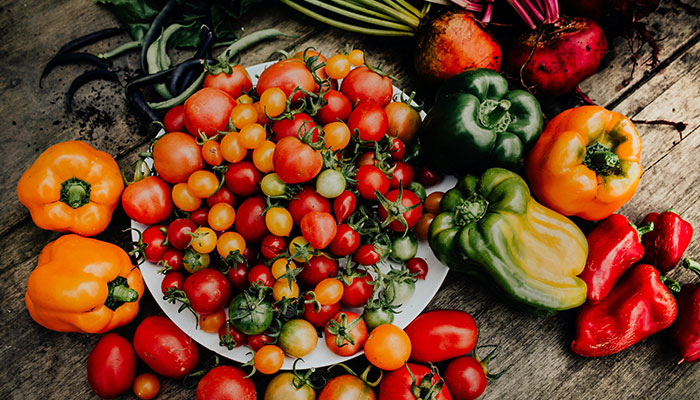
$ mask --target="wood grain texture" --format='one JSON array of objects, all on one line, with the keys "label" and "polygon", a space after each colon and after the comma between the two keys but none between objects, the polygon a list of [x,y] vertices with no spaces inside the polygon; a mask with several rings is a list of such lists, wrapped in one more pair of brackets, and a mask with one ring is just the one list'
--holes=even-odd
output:
[{"label": "wood grain texture", "polygon": [[[0,102],[0,150],[5,156],[5,166],[0,177],[0,201],[4,206],[0,216],[0,248],[5,250],[0,267],[0,364],[0,399],[85,399],[94,397],[86,381],[85,362],[98,335],[62,334],[46,330],[32,321],[23,303],[26,281],[43,246],[60,235],[38,229],[16,199],[15,186],[20,175],[45,148],[57,142],[74,139],[84,140],[116,157],[121,167],[129,170],[139,152],[147,148],[142,119],[124,103],[119,84],[94,83],[80,90],[75,99],[77,113],[68,115],[63,112],[63,93],[72,78],[87,69],[83,66],[59,67],[45,79],[43,90],[37,84],[41,66],[64,42],[88,32],[117,24],[110,13],[86,0],[45,1],[8,1],[0,7]],[[500,344],[499,356],[491,363],[494,373],[509,367],[508,374],[488,387],[483,399],[688,399],[700,397],[700,367],[688,364],[676,366],[677,357],[663,332],[617,355],[598,359],[584,359],[573,354],[567,349],[573,337],[574,311],[543,319],[511,310],[475,281],[451,272],[442,288],[428,308],[458,308],[473,314],[480,329],[480,344]],[[700,122],[700,50],[699,37],[700,20],[678,4],[678,0],[662,2],[662,12],[649,18],[650,25],[660,33],[662,65],[647,73],[640,67],[628,87],[618,86],[629,72],[627,46],[623,39],[613,39],[604,69],[581,85],[597,101],[635,119],[665,119],[686,121],[688,126],[681,136],[670,127],[638,126],[643,139],[645,173],[637,195],[620,211],[637,222],[649,211],[674,207],[696,226],[700,227]],[[398,87],[416,90],[423,99],[433,92],[416,78],[411,65],[412,42],[370,38],[322,26],[278,4],[258,9],[240,23],[242,35],[260,28],[276,27],[298,37],[261,44],[242,56],[244,66],[263,62],[275,49],[301,50],[311,45],[331,55],[348,45],[364,49],[373,65],[383,61]],[[97,237],[128,247],[127,218],[119,208],[109,229]],[[160,399],[192,399],[195,392],[174,381],[164,378]],[[111,66],[123,77],[134,75],[138,60],[132,55],[115,60]],[[141,302],[140,318],[161,312],[153,299],[147,294]],[[87,48],[95,53],[127,40],[126,35]],[[672,276],[686,283],[697,279],[684,271],[674,271]],[[130,339],[138,321],[116,331]],[[695,240],[687,254],[700,258],[700,241]],[[255,382],[261,394],[267,379],[258,377]],[[208,361],[212,353],[202,350],[201,359]],[[683,0],[692,6],[700,7],[700,1]],[[362,360],[350,363],[360,368]]]}]

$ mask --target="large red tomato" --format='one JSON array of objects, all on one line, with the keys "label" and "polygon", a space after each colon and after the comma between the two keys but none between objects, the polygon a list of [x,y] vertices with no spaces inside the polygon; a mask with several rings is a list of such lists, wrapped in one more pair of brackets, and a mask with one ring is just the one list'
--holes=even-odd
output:
[{"label": "large red tomato", "polygon": [[153,153],[154,167],[160,177],[167,182],[173,184],[186,182],[190,174],[196,171],[204,168],[204,163],[201,153],[201,149],[193,137],[181,132],[172,132],[164,135],[158,139],[153,147]]},{"label": "large red tomato", "polygon": [[[431,373],[430,368],[419,364],[407,363],[404,367],[400,368],[385,375],[380,385],[379,394],[379,400],[414,400],[417,398],[424,398],[430,389],[428,388],[419,388],[415,385],[419,393],[414,394],[412,390],[414,385],[413,382],[420,383],[424,376]],[[439,400],[450,400],[453,398],[445,384],[434,399]],[[436,385],[440,380],[437,374],[432,377],[431,382]]]},{"label": "large red tomato", "polygon": [[126,214],[132,219],[146,225],[151,225],[166,220],[170,215],[172,211],[172,205],[171,190],[170,186],[157,176],[149,176],[127,186],[122,194],[122,206]]},{"label": "large red tomato", "polygon": [[195,342],[169,319],[162,316],[149,316],[143,320],[134,333],[133,344],[137,355],[155,372],[163,376],[174,379],[181,379],[193,371],[199,360],[198,350]]},{"label": "large red tomato", "polygon": [[371,102],[361,102],[351,113],[347,123],[349,129],[353,132],[359,132],[360,139],[367,141],[378,141],[382,139],[386,133],[388,128],[388,120],[387,115],[383,108]]},{"label": "large red tomato", "polygon": [[[267,88],[277,87],[283,90],[288,98],[294,89],[298,87],[310,92],[316,92],[318,87],[311,73],[307,68],[303,61],[296,59],[287,59],[278,62],[267,68],[260,76],[257,83],[257,93],[262,94]],[[293,98],[293,100],[298,100],[304,95],[299,91]]]},{"label": "large red tomato", "polygon": [[107,333],[99,340],[89,355],[87,363],[87,376],[89,385],[98,396],[105,398],[112,398],[129,391],[136,375],[137,359],[131,344],[124,338],[114,333]]},{"label": "large red tomato", "polygon": [[[291,136],[296,137],[301,136],[309,130],[315,127],[316,124],[311,117],[304,113],[298,113],[293,116],[291,120],[286,118],[276,121],[272,124],[272,130],[274,134],[274,140],[277,142],[285,137]],[[312,133],[312,140],[314,141],[318,140],[319,130],[315,129]]]},{"label": "large red tomato", "polygon": [[266,207],[265,200],[260,196],[255,196],[247,199],[240,205],[236,213],[235,226],[235,231],[239,233],[245,238],[246,242],[251,242],[256,243],[261,241],[269,232],[265,222],[264,211]]},{"label": "large red tomato", "polygon": [[413,345],[411,355],[412,360],[423,363],[444,361],[467,354],[473,350],[476,344],[478,332],[474,318],[466,312],[457,310],[434,310],[420,315],[406,327],[406,331]]},{"label": "large red tomato", "polygon": [[196,400],[257,400],[257,395],[255,386],[251,378],[246,378],[247,374],[240,368],[232,366],[223,365],[214,368],[207,373],[198,383],[196,391]]},{"label": "large red tomato", "polygon": [[293,220],[296,225],[299,225],[303,216],[312,211],[329,212],[331,211],[330,201],[316,192],[315,189],[309,186],[306,186],[290,200],[287,207],[292,216]]},{"label": "large red tomato", "polygon": [[237,102],[230,95],[223,91],[218,89],[205,87],[196,92],[185,101],[185,125],[189,133],[195,137],[200,137],[200,132],[211,138],[216,135],[218,131],[227,131],[230,114]]},{"label": "large red tomato", "polygon": [[218,89],[225,92],[234,99],[251,90],[253,86],[250,76],[244,67],[239,64],[232,67],[230,75],[223,72],[214,75],[210,74],[206,75],[203,86],[206,88],[209,87]]},{"label": "large red tomato", "polygon": [[380,75],[363,66],[353,69],[343,81],[341,87],[342,94],[346,96],[352,105],[355,106],[360,102],[369,102],[384,107],[391,101],[393,94],[393,89],[391,81],[388,77]]},{"label": "large red tomato", "polygon": [[288,184],[300,183],[308,181],[316,177],[321,170],[323,165],[323,158],[321,153],[301,141],[295,137],[285,137],[278,142],[273,157],[273,162],[275,171],[281,180]]}]

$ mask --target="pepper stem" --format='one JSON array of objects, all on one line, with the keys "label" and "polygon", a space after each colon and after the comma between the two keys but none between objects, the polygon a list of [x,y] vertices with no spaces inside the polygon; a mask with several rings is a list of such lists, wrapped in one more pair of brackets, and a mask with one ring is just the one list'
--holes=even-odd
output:
[{"label": "pepper stem", "polygon": [[639,242],[641,243],[642,237],[643,235],[652,231],[653,231],[654,227],[654,223],[653,222],[649,222],[649,223],[640,227],[638,227],[634,224],[630,222],[630,226],[637,231],[638,237]]},{"label": "pepper stem", "polygon": [[619,156],[610,149],[599,142],[596,142],[586,147],[586,152],[582,163],[598,175],[607,175],[618,174],[620,171],[620,161]]},{"label": "pepper stem", "polygon": [[479,115],[480,122],[487,128],[493,129],[497,132],[504,132],[510,124],[511,118],[509,111],[511,104],[510,100],[503,99],[499,101],[490,99],[486,99],[480,104]]},{"label": "pepper stem", "polygon": [[681,289],[681,285],[676,281],[664,275],[660,275],[659,278],[662,284],[664,284],[671,292],[676,294],[680,293]]},{"label": "pepper stem", "polygon": [[697,275],[700,276],[700,263],[688,258],[684,258],[681,263],[683,267],[693,272]]},{"label": "pepper stem", "polygon": [[459,226],[463,226],[480,220],[487,212],[489,203],[484,197],[477,193],[474,194],[460,203],[455,210],[455,224]]},{"label": "pepper stem", "polygon": [[63,202],[73,208],[76,209],[90,202],[90,197],[91,185],[87,182],[76,177],[72,177],[61,184],[60,201]]},{"label": "pepper stem", "polygon": [[127,279],[121,276],[108,283],[109,292],[104,304],[107,307],[114,311],[115,310],[124,303],[134,302],[138,300],[139,296],[137,291],[128,287]]}]

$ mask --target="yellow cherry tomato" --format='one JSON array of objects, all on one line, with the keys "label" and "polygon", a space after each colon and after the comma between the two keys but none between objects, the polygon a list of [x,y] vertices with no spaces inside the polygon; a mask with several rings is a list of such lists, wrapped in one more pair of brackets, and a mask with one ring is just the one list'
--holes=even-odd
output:
[{"label": "yellow cherry tomato", "polygon": [[362,50],[356,49],[354,50],[353,50],[349,53],[348,57],[352,65],[357,66],[363,65],[365,61],[364,58],[364,53]]},{"label": "yellow cherry tomato", "polygon": [[285,111],[287,98],[284,92],[281,88],[276,87],[272,87],[265,90],[262,94],[260,98],[260,103],[263,110],[266,115],[270,117],[277,117]]},{"label": "yellow cherry tomato", "polygon": [[254,99],[250,96],[246,94],[243,94],[236,99],[236,102],[239,104],[252,104],[254,103]]},{"label": "yellow cherry tomato", "polygon": [[293,226],[293,220],[291,214],[287,209],[280,207],[272,207],[265,213],[265,220],[268,230],[274,235],[282,237],[289,236]]},{"label": "yellow cherry tomato", "polygon": [[202,199],[198,197],[192,192],[187,183],[179,183],[173,186],[171,195],[173,202],[179,209],[187,212],[191,212],[197,210],[201,205]]},{"label": "yellow cherry tomato", "polygon": [[207,254],[212,252],[216,248],[217,244],[217,238],[216,234],[213,229],[206,227],[198,227],[193,233],[193,239],[191,243],[192,248],[199,253],[203,254]]},{"label": "yellow cherry tomato", "polygon": [[219,185],[219,181],[215,174],[206,170],[201,170],[193,172],[188,178],[187,184],[191,192],[198,198],[207,198],[215,193],[218,189]]},{"label": "yellow cherry tomato", "polygon": [[267,133],[264,127],[258,123],[255,123],[244,126],[239,133],[239,141],[242,146],[247,149],[254,149],[261,145],[266,139]]},{"label": "yellow cherry tomato", "polygon": [[296,263],[292,260],[288,260],[285,258],[279,258],[272,263],[271,270],[274,279],[278,279],[287,272],[287,266],[291,270],[297,269]]},{"label": "yellow cherry tomato", "polygon": [[224,233],[218,238],[217,245],[217,250],[219,254],[222,258],[226,258],[230,253],[237,251],[242,255],[246,248],[246,242],[242,235],[236,232],[229,231]]},{"label": "yellow cherry tomato", "polygon": [[344,289],[343,283],[339,280],[334,278],[325,278],[318,283],[314,289],[315,296],[321,305],[331,305],[339,302],[343,295]]},{"label": "yellow cherry tomato", "polygon": [[351,137],[351,133],[349,127],[343,122],[337,121],[326,124],[323,128],[324,136],[326,143],[326,147],[334,151],[344,149],[350,141]]},{"label": "yellow cherry tomato", "polygon": [[332,79],[342,79],[346,77],[349,73],[351,68],[351,63],[349,57],[345,55],[340,54],[336,54],[329,58],[326,64],[325,69],[328,75]]},{"label": "yellow cherry tomato", "polygon": [[264,173],[270,172],[274,170],[274,166],[273,159],[275,148],[276,147],[274,142],[266,140],[253,150],[253,161],[255,168]]},{"label": "yellow cherry tomato", "polygon": [[230,204],[222,202],[214,204],[210,209],[207,215],[207,222],[210,227],[216,231],[224,231],[231,227],[234,224],[236,215],[235,210]]},{"label": "yellow cherry tomato", "polygon": [[273,297],[275,301],[279,301],[284,298],[288,298],[290,299],[295,298],[299,296],[299,286],[294,280],[290,281],[286,278],[283,278],[276,281],[273,286]]},{"label": "yellow cherry tomato", "polygon": [[247,149],[241,145],[238,135],[239,135],[239,132],[230,132],[222,138],[220,145],[222,155],[224,159],[230,163],[236,163],[242,161],[245,157],[247,153]]},{"label": "yellow cherry tomato", "polygon": [[284,353],[282,349],[275,345],[265,345],[256,352],[253,359],[256,370],[263,374],[269,375],[278,372],[281,368],[284,361]]},{"label": "yellow cherry tomato", "polygon": [[230,114],[230,118],[233,124],[237,129],[241,129],[247,125],[257,122],[258,117],[257,112],[255,108],[252,104],[239,104],[233,108]]}]

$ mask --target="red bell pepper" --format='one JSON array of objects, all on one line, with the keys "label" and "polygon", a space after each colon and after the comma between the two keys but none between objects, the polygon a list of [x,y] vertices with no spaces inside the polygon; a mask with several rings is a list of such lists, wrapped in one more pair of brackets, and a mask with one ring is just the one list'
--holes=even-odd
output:
[{"label": "red bell pepper", "polygon": [[587,302],[594,304],[599,302],[605,298],[619,279],[629,268],[643,257],[644,251],[641,241],[644,234],[654,229],[654,224],[650,223],[640,228],[636,228],[625,216],[618,214],[613,214],[600,222],[587,236],[589,252],[584,270],[579,276],[587,285]]},{"label": "red bell pepper", "polygon": [[666,273],[674,268],[680,261],[692,238],[693,230],[691,224],[683,220],[679,215],[672,211],[666,211],[660,214],[658,213],[650,213],[644,218],[643,223],[653,223],[655,227],[654,231],[642,238],[642,243],[645,250],[644,262],[654,265],[661,273]]},{"label": "red bell pepper", "polygon": [[[678,313],[678,317],[670,330],[673,343],[681,356],[679,363],[685,362],[695,362],[700,361],[700,286],[696,284],[684,284],[677,299]],[[690,269],[700,275],[700,265],[692,260],[684,259],[683,264],[686,268]]]},{"label": "red bell pepper", "polygon": [[576,324],[576,336],[571,345],[572,352],[587,357],[599,357],[616,353],[670,326],[675,320],[677,313],[677,306],[673,295],[664,284],[658,271],[650,265],[638,264],[627,272],[605,299],[596,304],[585,304],[578,314]]}]

